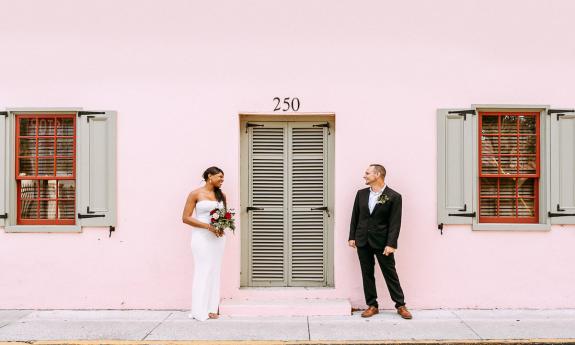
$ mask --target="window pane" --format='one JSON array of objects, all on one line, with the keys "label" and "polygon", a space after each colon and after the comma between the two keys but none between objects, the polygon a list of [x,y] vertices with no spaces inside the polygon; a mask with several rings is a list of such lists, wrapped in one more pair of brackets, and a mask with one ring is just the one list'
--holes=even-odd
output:
[{"label": "window pane", "polygon": [[498,154],[499,152],[499,147],[498,149],[499,141],[499,137],[497,136],[482,136],[482,140],[481,144],[482,154]]},{"label": "window pane", "polygon": [[56,200],[40,200],[39,202],[40,206],[40,210],[39,219],[56,219],[56,207],[57,203]]},{"label": "window pane", "polygon": [[503,174],[517,174],[518,169],[517,166],[517,157],[513,156],[502,156],[501,159],[501,169],[500,173]]},{"label": "window pane", "polygon": [[41,180],[39,181],[40,185],[40,198],[48,198],[55,199],[56,197],[56,180]]},{"label": "window pane", "polygon": [[38,181],[32,180],[22,180],[21,183],[20,195],[21,199],[34,199],[38,197]]},{"label": "window pane", "polygon": [[47,159],[45,158],[40,158],[38,162],[38,176],[53,176],[54,174],[54,159],[52,158]]},{"label": "window pane", "polygon": [[57,135],[60,136],[73,136],[74,134],[74,121],[72,118],[68,118],[62,119],[61,118],[57,120]]},{"label": "window pane", "polygon": [[492,217],[497,216],[497,199],[493,198],[482,198],[480,202],[480,216],[485,216]]},{"label": "window pane", "polygon": [[41,156],[54,156],[54,139],[52,138],[39,138],[38,143],[38,155]]},{"label": "window pane", "polygon": [[504,154],[517,154],[518,151],[517,146],[517,140],[518,140],[517,136],[501,136],[501,153]]},{"label": "window pane", "polygon": [[519,196],[530,196],[534,197],[535,195],[535,180],[531,178],[520,178],[518,181],[518,192]]},{"label": "window pane", "polygon": [[481,188],[480,195],[483,196],[497,196],[497,179],[495,178],[481,178]]},{"label": "window pane", "polygon": [[482,159],[481,169],[483,174],[497,174],[498,172],[498,163],[497,161],[498,157],[488,156],[483,156]]},{"label": "window pane", "polygon": [[536,134],[536,117],[534,116],[519,116],[519,121],[520,133],[523,134]]},{"label": "window pane", "polygon": [[71,199],[75,198],[75,181],[71,180],[63,180],[58,182],[58,198],[63,199]]},{"label": "window pane", "polygon": [[59,200],[58,205],[58,215],[60,219],[74,219],[75,217],[75,204],[74,200]]},{"label": "window pane", "polygon": [[56,176],[72,176],[73,174],[73,159],[71,158],[58,158],[57,161],[57,171]]},{"label": "window pane", "polygon": [[19,161],[19,175],[22,176],[34,176],[36,173],[36,159],[34,158],[20,158]]},{"label": "window pane", "polygon": [[72,156],[74,152],[74,140],[71,138],[58,138],[57,141],[57,155],[60,156]]},{"label": "window pane", "polygon": [[38,208],[38,201],[36,200],[22,200],[21,203],[21,218],[28,219],[37,219],[38,217],[37,206]]},{"label": "window pane", "polygon": [[536,161],[536,156],[523,156],[519,157],[519,167],[520,165],[519,173],[522,174],[535,174],[537,166]]},{"label": "window pane", "polygon": [[26,118],[21,118],[20,121],[20,136],[36,136],[36,119]]},{"label": "window pane", "polygon": [[536,149],[537,141],[536,136],[520,136],[519,139],[520,150],[520,154],[536,154]]},{"label": "window pane", "polygon": [[19,144],[19,155],[22,156],[35,156],[36,154],[36,139],[32,138],[21,138]]},{"label": "window pane", "polygon": [[518,199],[512,198],[503,198],[499,200],[499,216],[504,217],[515,217],[516,215],[516,200]]},{"label": "window pane", "polygon": [[500,181],[500,196],[508,196],[515,197],[516,193],[516,184],[515,179],[511,178],[502,178],[498,181]]},{"label": "window pane", "polygon": [[55,134],[55,119],[53,118],[40,118],[38,122],[38,135],[41,136],[54,136]]},{"label": "window pane", "polygon": [[535,211],[535,200],[531,198],[520,198],[519,201],[518,205],[519,217],[534,217],[536,216]]},{"label": "window pane", "polygon": [[498,116],[483,116],[482,119],[482,134],[498,134]]},{"label": "window pane", "polygon": [[501,133],[504,134],[516,134],[517,132],[517,116],[506,115],[502,116],[501,129]]}]

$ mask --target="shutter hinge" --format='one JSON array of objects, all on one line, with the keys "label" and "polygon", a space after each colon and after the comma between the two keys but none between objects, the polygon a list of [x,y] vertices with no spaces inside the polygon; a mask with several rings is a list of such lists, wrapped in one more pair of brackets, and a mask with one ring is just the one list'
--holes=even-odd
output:
[{"label": "shutter hinge", "polygon": [[559,121],[561,117],[565,116],[565,113],[571,113],[575,112],[575,110],[573,109],[548,109],[547,111],[548,115],[557,114],[557,121]]},{"label": "shutter hinge", "polygon": [[326,128],[328,129],[328,135],[332,134],[330,132],[330,125],[328,121],[327,123],[325,123],[313,125],[313,127]]},{"label": "shutter hinge", "polygon": [[476,113],[475,109],[467,109],[465,110],[456,110],[448,111],[448,114],[458,114],[459,116],[463,116],[465,122],[467,118],[467,114],[472,115],[476,115]]},{"label": "shutter hinge", "polygon": [[248,133],[248,128],[257,127],[264,127],[264,125],[262,124],[246,123],[246,133]]},{"label": "shutter hinge", "polygon": [[79,117],[85,115],[105,115],[105,112],[97,111],[78,111],[77,116]]},{"label": "shutter hinge", "polygon": [[83,218],[92,218],[105,217],[105,215],[101,214],[93,214],[96,212],[90,210],[88,205],[86,213],[88,214],[82,214],[78,213],[78,218],[82,219]]},{"label": "shutter hinge", "polygon": [[438,226],[439,231],[440,229],[440,234],[443,235],[443,229],[444,223],[439,223]]},{"label": "shutter hinge", "polygon": [[[473,213],[450,213],[447,215],[451,216],[466,217],[476,217],[476,212],[471,212]],[[467,206],[468,205],[464,204],[464,208],[457,210],[463,212],[467,211]]]},{"label": "shutter hinge", "polygon": [[8,117],[8,112],[6,111],[2,111],[1,113],[0,111],[0,116],[3,116]]},{"label": "shutter hinge", "polygon": [[[553,217],[573,216],[575,216],[575,213],[562,213],[564,214],[558,213],[548,212],[548,217],[552,218]],[[566,210],[559,207],[561,206],[558,204],[557,204],[557,212],[563,212]]]},{"label": "shutter hinge", "polygon": [[8,218],[8,214],[6,212],[5,214],[1,214],[0,217],[0,219],[7,219]]},{"label": "shutter hinge", "polygon": [[111,237],[112,233],[113,232],[115,231],[115,227],[113,226],[109,226],[109,238]]}]

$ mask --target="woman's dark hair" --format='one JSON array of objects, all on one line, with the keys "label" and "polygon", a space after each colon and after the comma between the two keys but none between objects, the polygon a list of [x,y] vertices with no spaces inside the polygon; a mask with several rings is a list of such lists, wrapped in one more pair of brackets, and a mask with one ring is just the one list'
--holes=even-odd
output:
[{"label": "woman's dark hair", "polygon": [[[220,174],[218,173],[224,174],[223,170],[217,167],[213,166],[205,170],[202,176],[204,180],[204,181],[208,181],[209,175],[215,175]],[[222,202],[224,203],[224,207],[227,208],[226,198],[225,197],[222,192],[220,188],[216,187],[215,186],[214,191],[217,201]]]}]

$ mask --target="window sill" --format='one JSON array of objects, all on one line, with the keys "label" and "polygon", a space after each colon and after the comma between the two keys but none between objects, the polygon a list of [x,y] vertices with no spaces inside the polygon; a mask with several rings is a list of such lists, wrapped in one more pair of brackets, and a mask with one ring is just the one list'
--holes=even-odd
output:
[{"label": "window sill", "polygon": [[551,231],[551,224],[520,224],[498,223],[484,223],[480,224],[474,223],[472,226],[472,230],[485,231]]},{"label": "window sill", "polygon": [[61,226],[55,225],[9,225],[5,227],[5,232],[8,233],[78,233],[82,232],[81,225],[65,225]]}]

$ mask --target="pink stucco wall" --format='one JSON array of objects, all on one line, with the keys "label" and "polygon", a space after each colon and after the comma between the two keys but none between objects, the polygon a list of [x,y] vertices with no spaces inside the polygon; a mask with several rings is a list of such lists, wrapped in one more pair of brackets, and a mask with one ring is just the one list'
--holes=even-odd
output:
[{"label": "pink stucco wall", "polygon": [[[472,104],[549,104],[559,107],[574,106],[575,48],[572,1],[248,1],[1,1],[0,5],[0,107],[77,107],[118,110],[118,229],[109,239],[107,229],[85,229],[82,234],[7,234],[0,230],[0,308],[188,308],[191,296],[192,268],[189,229],[181,223],[181,211],[188,191],[199,186],[202,169],[215,163],[227,173],[224,187],[234,207],[239,207],[239,112],[271,113],[274,97],[300,97],[300,112],[332,112],[336,113],[335,196],[335,289],[239,290],[240,234],[228,238],[223,271],[222,297],[272,298],[280,296],[345,297],[358,306],[363,304],[359,265],[355,252],[347,247],[348,221],[355,191],[362,186],[362,173],[367,164],[381,161],[388,169],[388,184],[404,195],[403,225],[397,254],[398,268],[409,306],[416,308],[467,307],[575,307],[575,227],[554,227],[548,232],[474,232],[467,226],[447,227],[442,237],[436,229],[436,108],[467,107]],[[392,307],[378,272],[381,307]]]}]

